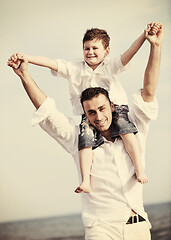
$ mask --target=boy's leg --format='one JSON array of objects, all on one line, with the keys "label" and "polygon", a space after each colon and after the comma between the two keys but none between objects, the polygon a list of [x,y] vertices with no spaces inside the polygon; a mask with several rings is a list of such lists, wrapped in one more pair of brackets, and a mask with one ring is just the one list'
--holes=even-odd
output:
[{"label": "boy's leg", "polygon": [[136,137],[133,133],[129,133],[127,134],[121,135],[121,137],[124,143],[125,148],[131,159],[134,165],[135,170],[137,178],[138,181],[143,184],[148,182],[148,178],[145,173],[144,170],[144,168],[141,161],[140,154],[140,150],[139,145],[137,141]]},{"label": "boy's leg", "polygon": [[79,193],[83,192],[87,193],[91,192],[90,179],[90,172],[92,164],[93,156],[92,148],[93,149],[94,149],[102,144],[103,144],[104,141],[101,135],[91,126],[89,124],[88,119],[87,121],[85,114],[84,116],[83,114],[82,119],[80,126],[79,142],[78,145],[79,151],[80,165],[80,169],[82,177],[82,182],[80,186],[79,185],[75,191],[77,193]]},{"label": "boy's leg", "polygon": [[90,180],[90,173],[92,162],[92,155],[93,155],[92,151],[92,147],[94,139],[94,135],[93,131],[90,126],[88,121],[87,120],[85,114],[84,116],[83,114],[82,119],[80,126],[79,142],[78,144],[79,152],[80,168],[82,179],[82,183],[77,187],[75,191],[77,193],[79,193],[83,192],[88,193],[91,191]]},{"label": "boy's leg", "polygon": [[92,151],[92,147],[89,147],[82,149],[79,151],[80,165],[80,169],[82,178],[82,182],[80,186],[75,190],[76,193],[80,193],[82,192],[87,193],[91,192],[90,177],[90,172],[92,164],[93,155]]}]

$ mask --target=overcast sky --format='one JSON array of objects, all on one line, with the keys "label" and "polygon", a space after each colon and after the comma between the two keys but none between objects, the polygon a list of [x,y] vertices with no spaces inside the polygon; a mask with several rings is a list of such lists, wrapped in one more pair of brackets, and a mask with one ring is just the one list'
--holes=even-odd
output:
[{"label": "overcast sky", "polygon": [[[164,23],[165,37],[162,49],[162,59],[159,83],[156,95],[159,102],[159,116],[157,120],[152,122],[147,142],[146,171],[150,181],[144,187],[144,200],[145,204],[171,201],[171,182],[170,135],[171,131],[170,120],[171,114],[169,105],[171,101],[170,93],[171,85],[170,77],[171,33],[170,0],[121,1],[109,0],[104,1],[98,0],[89,0],[85,1],[79,0],[20,0],[10,1],[0,0],[0,27],[1,31],[0,50],[1,97],[0,106],[1,111],[0,136],[0,222],[75,213],[81,213],[80,196],[73,192],[78,183],[77,174],[73,159],[51,138],[41,130],[39,126],[34,127],[30,124],[34,108],[23,90],[20,80],[6,64],[7,60],[11,54],[18,51],[32,55],[42,55],[54,58],[62,58],[71,61],[82,57],[82,36],[88,28],[97,27],[106,29],[111,37],[111,51],[110,56],[118,55],[127,49],[130,45],[143,31],[147,23],[158,21]],[[69,99],[68,82],[64,79],[54,78],[48,69],[30,65],[29,70],[32,76],[41,89],[49,96],[55,99],[57,107],[67,115],[72,116],[72,109]],[[134,58],[128,71],[121,74],[119,78],[130,98],[133,92],[142,86],[144,70],[147,62],[150,45],[146,42]],[[74,117],[78,124],[79,119]]]}]

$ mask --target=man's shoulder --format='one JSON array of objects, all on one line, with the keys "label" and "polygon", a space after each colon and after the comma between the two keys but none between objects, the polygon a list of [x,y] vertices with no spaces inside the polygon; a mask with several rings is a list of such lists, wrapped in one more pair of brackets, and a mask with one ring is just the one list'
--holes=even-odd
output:
[{"label": "man's shoulder", "polygon": [[143,90],[139,89],[132,97],[132,101],[130,105],[130,111],[129,115],[130,119],[138,125],[140,123],[145,123],[147,124],[150,120],[154,120],[157,118],[158,112],[158,103],[156,98],[154,98],[153,102],[145,102],[142,97],[141,95],[141,91]]},{"label": "man's shoulder", "polygon": [[32,125],[38,124],[42,127],[41,128],[57,141],[66,151],[73,155],[73,153],[77,151],[78,147],[78,135],[79,129],[72,118],[70,117],[65,116],[65,114],[59,111],[56,107],[54,99],[47,97],[40,107],[34,114],[32,121]]}]

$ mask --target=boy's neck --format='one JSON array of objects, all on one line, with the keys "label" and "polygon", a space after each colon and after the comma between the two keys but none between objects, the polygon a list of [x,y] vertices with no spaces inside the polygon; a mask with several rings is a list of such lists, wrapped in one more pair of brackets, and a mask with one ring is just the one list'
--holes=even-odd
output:
[{"label": "boy's neck", "polygon": [[99,65],[101,65],[102,62],[96,65],[90,65],[86,62],[89,67],[94,71]]}]

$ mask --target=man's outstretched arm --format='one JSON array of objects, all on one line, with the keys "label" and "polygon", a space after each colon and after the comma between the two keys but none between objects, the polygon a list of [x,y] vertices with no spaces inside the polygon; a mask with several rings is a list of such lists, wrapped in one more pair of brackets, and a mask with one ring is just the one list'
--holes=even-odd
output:
[{"label": "man's outstretched arm", "polygon": [[149,32],[151,28],[149,24],[148,28],[145,31],[145,35],[150,44],[150,54],[147,66],[145,72],[144,77],[144,81],[142,93],[142,97],[145,102],[152,102],[154,98],[155,92],[157,86],[159,75],[160,67],[161,49],[163,38],[163,28],[162,24],[158,23],[154,23],[154,28],[158,29],[156,34],[154,35],[150,35]]},{"label": "man's outstretched arm", "polygon": [[42,91],[36,84],[28,72],[27,68],[28,64],[28,62],[26,58],[22,57],[20,57],[21,63],[19,67],[20,68],[15,69],[13,66],[13,62],[12,60],[8,61],[8,65],[12,67],[13,67],[14,72],[19,76],[26,91],[34,106],[38,109],[46,99],[47,97]]},{"label": "man's outstretched arm", "polygon": [[[33,104],[38,110],[35,113],[34,123],[32,124],[37,124],[39,123],[42,128],[61,145],[64,149],[70,153],[77,152],[78,144],[78,129],[75,125],[74,121],[70,118],[68,118],[63,114],[59,112],[56,108],[54,101],[46,96],[42,91],[36,84],[28,72],[27,69],[28,62],[26,58],[23,57],[19,60],[21,60],[21,65],[16,69],[13,64],[12,60],[9,60],[8,63],[9,66],[13,67],[14,72],[19,76],[26,91]],[[38,109],[40,106],[43,108]]]}]

